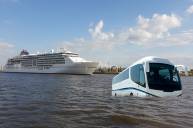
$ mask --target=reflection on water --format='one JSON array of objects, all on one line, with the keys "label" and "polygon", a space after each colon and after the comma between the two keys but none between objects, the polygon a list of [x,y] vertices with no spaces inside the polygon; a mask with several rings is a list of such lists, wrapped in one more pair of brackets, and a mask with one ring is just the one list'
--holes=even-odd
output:
[{"label": "reflection on water", "polygon": [[158,127],[162,128],[181,127],[193,127],[193,110],[192,112],[193,104],[193,78],[187,77],[182,78],[183,88],[183,94],[181,97],[165,98],[144,98],[146,99],[130,97],[111,97],[111,80],[114,75],[67,75],[45,74],[18,74],[0,73],[0,127],[7,128],[24,128],[28,127],[33,128],[56,128],[65,127],[69,128],[78,127],[76,128],[97,127],[99,128],[104,127],[122,128],[133,127]]}]

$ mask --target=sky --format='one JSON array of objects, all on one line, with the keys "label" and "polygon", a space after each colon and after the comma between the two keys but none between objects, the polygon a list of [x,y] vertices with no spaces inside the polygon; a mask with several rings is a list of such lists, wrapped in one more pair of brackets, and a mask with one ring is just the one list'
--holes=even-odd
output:
[{"label": "sky", "polygon": [[6,63],[7,59],[19,54],[22,49],[26,49],[31,53],[43,52],[48,52],[52,49],[64,48],[67,50],[80,54],[80,56],[86,59],[100,62],[100,64],[127,66],[139,59],[146,56],[157,56],[170,59],[175,64],[183,64],[193,69],[193,0],[171,0],[167,1],[159,0],[0,0],[0,64],[2,65]]}]

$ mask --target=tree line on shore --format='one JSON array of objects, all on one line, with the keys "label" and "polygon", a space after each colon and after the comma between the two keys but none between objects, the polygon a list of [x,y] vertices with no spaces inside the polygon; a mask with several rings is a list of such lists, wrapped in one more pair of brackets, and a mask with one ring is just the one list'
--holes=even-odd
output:
[{"label": "tree line on shore", "polygon": [[98,67],[95,71],[94,73],[97,74],[118,74],[118,73],[123,71],[125,68],[126,67],[123,67],[119,66],[121,67],[113,66],[111,67]]},{"label": "tree line on shore", "polygon": [[[121,72],[126,68],[124,67],[118,66],[120,67],[116,66],[111,66],[113,67],[99,67],[95,70],[94,74],[117,74]],[[193,76],[193,69],[190,69],[188,72],[188,76]],[[179,71],[180,76],[186,76],[186,75],[185,71]]]}]

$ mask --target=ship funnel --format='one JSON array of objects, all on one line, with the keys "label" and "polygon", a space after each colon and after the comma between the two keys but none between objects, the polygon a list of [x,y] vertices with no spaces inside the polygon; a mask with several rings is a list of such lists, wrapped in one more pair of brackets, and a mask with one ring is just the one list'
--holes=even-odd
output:
[{"label": "ship funnel", "polygon": [[23,49],[20,53],[20,56],[25,55],[29,55],[29,52],[28,51]]}]

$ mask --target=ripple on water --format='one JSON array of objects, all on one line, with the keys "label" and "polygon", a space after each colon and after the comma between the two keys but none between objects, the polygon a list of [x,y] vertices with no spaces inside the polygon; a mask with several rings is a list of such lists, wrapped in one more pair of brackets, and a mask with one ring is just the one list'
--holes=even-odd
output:
[{"label": "ripple on water", "polygon": [[146,98],[124,97],[111,97],[111,82],[113,75],[102,75],[104,74],[90,76],[84,75],[70,75],[44,74],[18,74],[0,73],[0,127],[7,128],[24,128],[28,127],[33,128],[58,128],[62,127],[77,128],[95,128],[108,127],[121,128],[134,127],[132,128],[141,127],[145,127],[152,128],[156,127],[160,128],[183,127],[193,127],[193,97],[192,93],[193,89],[193,78],[191,77],[182,78],[183,88],[183,95],[178,98]]}]

